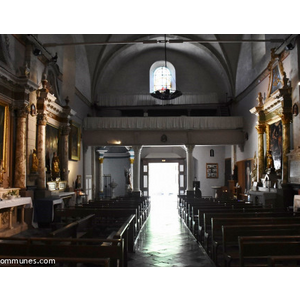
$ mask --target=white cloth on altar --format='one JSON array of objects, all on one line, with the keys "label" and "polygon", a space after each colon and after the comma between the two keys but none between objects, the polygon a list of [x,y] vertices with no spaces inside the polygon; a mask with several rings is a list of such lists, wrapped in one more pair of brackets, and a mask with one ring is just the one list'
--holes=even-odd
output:
[{"label": "white cloth on altar", "polygon": [[0,201],[0,209],[14,207],[18,206],[25,205],[30,208],[32,207],[32,201],[31,197],[19,197],[14,199],[4,200]]}]

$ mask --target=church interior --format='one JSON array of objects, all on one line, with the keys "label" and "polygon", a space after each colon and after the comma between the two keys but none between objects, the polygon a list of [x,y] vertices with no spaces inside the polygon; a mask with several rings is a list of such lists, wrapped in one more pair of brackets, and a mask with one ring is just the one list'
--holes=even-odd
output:
[{"label": "church interior", "polygon": [[[21,266],[20,259],[55,258],[57,266],[95,266],[99,267],[194,266],[205,267],[300,266],[300,219],[297,213],[300,207],[300,98],[300,38],[298,34],[0,34],[0,255],[1,259],[19,259],[15,266]],[[152,246],[146,234],[167,248],[165,253]],[[164,165],[172,166],[172,170],[159,178]],[[174,187],[166,180],[173,177]],[[164,228],[176,227],[164,234]],[[225,240],[225,230],[232,240]],[[181,245],[187,243],[189,251]],[[177,238],[181,241],[175,246]]]}]

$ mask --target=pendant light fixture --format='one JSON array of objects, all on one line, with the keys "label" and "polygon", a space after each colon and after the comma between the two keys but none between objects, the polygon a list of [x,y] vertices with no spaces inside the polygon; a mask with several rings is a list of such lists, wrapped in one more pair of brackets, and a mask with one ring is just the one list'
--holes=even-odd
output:
[{"label": "pendant light fixture", "polygon": [[[176,98],[182,95],[182,92],[177,90],[174,91],[168,88],[166,80],[165,86],[162,86],[161,89],[159,89],[151,93],[150,95],[155,98],[162,100],[171,100]],[[167,54],[166,45],[167,43],[166,38],[166,34],[165,36],[165,41],[164,39],[165,47],[165,63],[164,68],[167,69]],[[161,74],[162,77],[165,76],[163,71]],[[161,81],[164,82],[164,80]]]}]

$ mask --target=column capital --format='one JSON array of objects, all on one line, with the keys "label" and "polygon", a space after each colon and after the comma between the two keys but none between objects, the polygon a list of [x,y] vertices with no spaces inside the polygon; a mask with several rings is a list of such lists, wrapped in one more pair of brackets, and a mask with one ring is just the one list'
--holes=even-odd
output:
[{"label": "column capital", "polygon": [[47,122],[47,115],[44,113],[38,113],[37,118],[38,125],[46,126]]},{"label": "column capital", "polygon": [[266,125],[264,124],[259,124],[255,126],[256,130],[257,130],[258,134],[264,134],[266,130]]},{"label": "column capital", "polygon": [[29,113],[29,102],[27,101],[22,101],[22,103],[19,103],[15,105],[16,113],[17,111],[16,116],[19,118],[27,118],[27,117]]},{"label": "column capital", "polygon": [[71,128],[69,124],[64,124],[66,125],[61,126],[61,134],[64,135],[69,135],[69,134],[71,130]]},{"label": "column capital", "polygon": [[282,113],[280,116],[283,126],[284,125],[290,124],[292,120],[292,114],[291,112],[289,113]]},{"label": "column capital", "polygon": [[185,149],[187,153],[190,153],[194,150],[195,146],[196,145],[190,144],[186,145],[185,144]]}]

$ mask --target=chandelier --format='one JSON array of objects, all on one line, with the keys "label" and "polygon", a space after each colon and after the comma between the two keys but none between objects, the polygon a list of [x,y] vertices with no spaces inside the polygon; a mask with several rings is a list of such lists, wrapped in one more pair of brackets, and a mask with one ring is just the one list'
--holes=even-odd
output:
[{"label": "chandelier", "polygon": [[[174,90],[170,90],[167,86],[167,83],[165,83],[165,86],[163,86],[159,89],[151,93],[150,95],[155,98],[162,100],[171,100],[176,98],[182,95],[182,92],[178,90],[172,91]],[[167,43],[166,38],[166,34],[165,37],[165,42],[164,40],[165,46],[165,68],[167,68],[167,62],[166,45]],[[164,76],[162,72],[161,76]],[[162,81],[163,83],[163,80]]]}]

